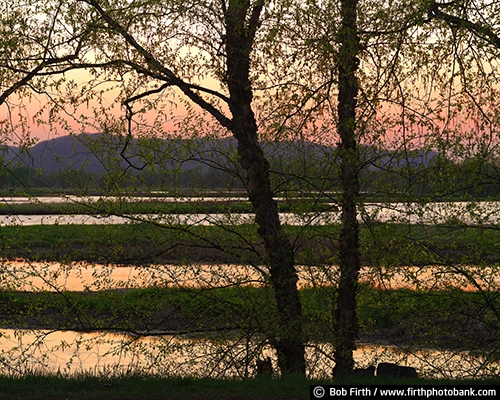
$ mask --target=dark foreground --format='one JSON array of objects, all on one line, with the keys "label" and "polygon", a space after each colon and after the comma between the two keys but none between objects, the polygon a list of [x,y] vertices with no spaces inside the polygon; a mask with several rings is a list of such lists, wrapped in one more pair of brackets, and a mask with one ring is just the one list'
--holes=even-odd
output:
[{"label": "dark foreground", "polygon": [[294,400],[309,399],[309,385],[315,383],[299,377],[279,380],[266,378],[241,381],[205,379],[176,379],[145,378],[134,376],[112,379],[90,377],[84,378],[66,379],[51,377],[28,376],[20,378],[0,378],[0,399],[28,399],[32,400],[51,399],[94,400],[147,400],[222,399],[232,400],[267,399]]},{"label": "dark foreground", "polygon": [[91,377],[68,379],[31,375],[26,377],[16,378],[10,378],[0,377],[0,399],[22,399],[39,400],[43,399],[102,400],[178,400],[192,399],[209,400],[215,399],[226,400],[305,400],[310,398],[309,391],[310,385],[317,384],[372,384],[383,385],[392,384],[415,385],[474,385],[479,384],[500,385],[500,378],[486,381],[442,381],[418,379],[389,381],[376,378],[348,380],[331,382],[323,381],[312,381],[301,377],[293,376],[280,379],[263,378],[239,381],[234,380],[190,379],[175,378],[165,379],[136,376],[130,376],[113,379]]}]

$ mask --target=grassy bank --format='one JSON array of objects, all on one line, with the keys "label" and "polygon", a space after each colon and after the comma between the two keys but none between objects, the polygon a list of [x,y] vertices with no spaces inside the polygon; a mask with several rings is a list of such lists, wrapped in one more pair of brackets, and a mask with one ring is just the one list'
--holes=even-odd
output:
[{"label": "grassy bank", "polygon": [[[53,293],[0,292],[0,325],[4,327],[61,329],[86,331],[97,330],[124,331],[141,335],[164,333],[176,334],[217,335],[226,338],[272,332],[276,321],[273,294],[268,288],[234,287],[208,290],[154,288],[133,290]],[[81,260],[127,264],[137,264],[153,262],[188,263],[192,262],[251,263],[261,265],[261,244],[254,225],[221,226],[162,226],[147,222],[123,225],[0,226],[0,248],[3,258],[21,257],[33,260]],[[360,339],[378,343],[389,343],[414,349],[423,347],[470,351],[482,354],[498,348],[500,297],[496,291],[485,290],[474,293],[452,290],[411,291],[407,290],[381,290],[360,284],[358,294]],[[372,267],[439,264],[488,265],[499,261],[500,231],[486,227],[466,227],[457,223],[438,226],[379,224],[361,225],[363,264]],[[199,388],[186,397],[177,397],[177,383],[149,378],[145,380],[153,392],[146,389],[135,392],[127,385],[140,385],[134,382],[135,377],[112,381],[93,378],[51,383],[49,377],[32,377],[40,388],[46,387],[45,398],[104,398],[150,398],[270,398],[290,399],[309,398],[309,382],[295,392],[275,392],[263,395],[234,389],[199,389],[206,383],[181,379],[179,385],[193,385]],[[337,262],[339,226],[284,227],[294,243],[297,264],[333,265]],[[332,323],[336,292],[332,286],[301,290],[306,338],[311,341],[332,341],[335,337]],[[3,382],[7,385],[19,386],[19,398],[23,398],[22,386],[32,384],[21,379]],[[53,395],[50,391],[60,386],[64,390]]]},{"label": "grassy bank", "polygon": [[[254,212],[250,203],[244,199],[240,200],[226,200],[222,197],[218,200],[196,200],[188,201],[181,199],[177,202],[167,202],[156,199],[137,201],[100,200],[93,202],[86,202],[76,203],[72,202],[50,203],[37,202],[16,204],[0,204],[0,215],[50,215],[54,214],[69,215],[83,214],[94,215],[159,214],[179,214],[212,213],[250,213]],[[297,199],[287,203],[279,202],[278,207],[279,212],[290,212],[294,211],[307,212],[334,211],[337,207],[320,202],[313,202]]]},{"label": "grassy bank", "polygon": [[220,399],[242,400],[269,399],[309,399],[309,385],[317,382],[295,377],[281,380],[261,379],[241,381],[204,379],[174,378],[162,379],[149,377],[134,376],[112,379],[101,379],[93,377],[68,379],[59,379],[55,377],[46,377],[34,375],[16,379],[0,377],[0,398],[40,400],[52,399],[93,400],[132,400],[176,400],[199,399],[207,400]]},{"label": "grassy bank", "polygon": [[[0,206],[0,215],[50,215],[54,214],[69,215],[83,214],[92,215],[102,215],[141,214],[180,214],[203,213],[217,213],[230,212],[235,213],[252,212],[252,208],[248,203],[233,201],[222,201],[218,202],[198,201],[177,203],[171,202],[144,201],[139,203],[136,202],[98,201],[94,203],[81,204],[71,203],[60,203],[48,204],[40,203],[18,204],[11,204]],[[284,210],[288,207],[284,206]]]},{"label": "grassy bank", "polygon": [[[3,256],[9,258],[24,258],[32,260],[82,260],[128,264],[159,262],[216,262],[235,263],[248,262],[261,263],[262,245],[254,225],[215,226],[199,226],[156,224],[152,221],[118,225],[60,225],[0,226],[0,250]],[[361,224],[361,252],[363,265],[414,265],[460,263],[477,265],[500,262],[500,230],[486,227],[469,227],[453,224],[436,226],[385,224]],[[338,245],[339,225],[322,226],[284,226],[285,231],[289,234],[295,247],[297,264],[336,264]]]},{"label": "grassy bank", "polygon": [[[82,331],[103,330],[125,332],[143,336],[162,334],[182,335],[187,334],[203,337],[240,338],[249,333],[256,335],[272,332],[276,313],[272,291],[266,287],[244,287],[198,289],[157,287],[141,289],[91,292],[20,292],[0,291],[0,326],[8,328],[73,330]],[[494,312],[500,308],[500,299],[495,292],[467,292],[456,290],[446,290],[431,292],[404,290],[381,290],[365,285],[359,289],[358,299],[359,337],[364,341],[406,346],[457,349],[472,351],[487,351],[490,345],[495,347],[498,340],[498,327],[500,322]],[[336,292],[334,287],[319,287],[301,290],[305,335],[311,342],[330,342],[336,339],[332,315]]]}]

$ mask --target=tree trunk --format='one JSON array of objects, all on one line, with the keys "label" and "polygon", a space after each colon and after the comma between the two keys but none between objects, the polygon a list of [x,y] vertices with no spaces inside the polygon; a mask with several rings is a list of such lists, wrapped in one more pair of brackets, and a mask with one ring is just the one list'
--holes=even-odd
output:
[{"label": "tree trunk", "polygon": [[259,235],[262,237],[269,266],[270,278],[274,291],[277,305],[279,326],[276,338],[272,338],[278,354],[278,362],[282,373],[305,373],[304,345],[302,341],[302,312],[297,283],[298,279],[295,266],[293,249],[289,240],[282,230],[277,205],[274,200],[269,177],[269,164],[258,141],[257,124],[251,107],[252,91],[249,75],[250,67],[250,56],[255,32],[258,27],[260,13],[264,1],[257,1],[249,13],[250,2],[246,0],[229,0],[229,7],[225,11],[226,33],[227,80],[230,96],[230,109],[233,116],[231,130],[238,142],[238,152],[240,164],[247,173],[247,186],[250,200],[255,212]]},{"label": "tree trunk", "polygon": [[349,375],[354,366],[353,354],[358,327],[356,313],[356,295],[360,265],[359,244],[359,228],[356,205],[359,197],[359,154],[355,134],[358,85],[356,74],[359,64],[357,56],[359,49],[359,39],[357,35],[357,0],[341,0],[341,16],[342,20],[339,34],[340,46],[338,61],[339,77],[338,116],[338,130],[341,142],[339,147],[340,161],[340,179],[342,192],[341,201],[342,210],[339,243],[340,248],[339,255],[340,279],[335,311],[335,326],[337,334],[334,353],[335,365],[334,376],[341,377]]}]

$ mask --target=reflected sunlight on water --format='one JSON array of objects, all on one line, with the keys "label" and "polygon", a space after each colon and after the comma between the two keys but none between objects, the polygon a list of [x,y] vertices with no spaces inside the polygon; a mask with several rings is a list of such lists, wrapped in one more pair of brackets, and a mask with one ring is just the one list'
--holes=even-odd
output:
[{"label": "reflected sunlight on water", "polygon": [[[49,291],[68,290],[72,291],[141,288],[155,286],[180,287],[215,287],[237,285],[263,285],[267,277],[262,275],[261,271],[267,273],[266,267],[260,266],[256,268],[250,265],[223,264],[157,265],[136,266],[108,265],[79,262],[64,263],[54,262],[34,262],[22,260],[3,260],[0,264],[0,289],[31,291]],[[371,286],[386,289],[406,288],[411,289],[443,289],[456,288],[470,291],[479,290],[498,290],[500,279],[497,268],[480,266],[427,266],[423,267],[362,268],[359,281],[369,283]],[[298,286],[302,288],[315,286],[334,285],[338,282],[338,270],[337,266],[297,266],[299,278]]]},{"label": "reflected sunlight on water", "polygon": [[[218,377],[227,376],[248,377],[255,372],[255,358],[263,353],[256,345],[230,339],[216,341],[184,336],[161,336],[139,337],[119,333],[30,330],[0,330],[0,364],[5,374],[19,374],[25,371],[70,374],[86,373],[99,374],[121,374],[129,372],[140,372],[167,375],[189,375]],[[138,266],[106,265],[81,262],[62,263],[52,262],[31,262],[23,260],[2,260],[0,264],[0,289],[31,291],[91,291],[149,287],[153,286],[214,288],[236,285],[263,285],[267,280],[265,267],[228,264],[156,265]],[[497,291],[500,283],[500,275],[494,266],[444,266],[369,268],[362,268],[360,280],[378,288],[389,289],[405,288],[418,290],[458,288],[464,290],[478,290]],[[499,362],[463,352],[405,349],[382,345],[360,344],[354,355],[360,368],[380,362],[394,362],[415,367],[421,376],[440,378],[463,377],[475,378],[498,374],[500,370]],[[460,216],[461,221],[472,224],[498,223],[498,203],[481,203],[482,211],[465,203],[434,203],[415,213],[411,206],[402,204],[382,205],[365,205],[363,212],[373,220],[380,221],[420,223],[439,223],[453,216]],[[62,216],[0,216],[0,225],[61,224],[71,223],[90,224],[130,223],[130,217]],[[332,265],[324,266],[298,266],[299,287],[334,285],[338,282],[338,268]],[[333,366],[331,345],[310,343],[306,349],[310,377],[330,376]],[[223,222],[229,218],[232,223],[248,222],[254,218],[252,214],[225,215],[220,214],[165,215],[163,223],[203,225]],[[282,222],[292,224],[316,223],[321,224],[338,221],[338,213],[322,213],[299,216],[292,214],[281,214]],[[276,365],[274,353],[266,347],[263,354],[272,356]],[[132,218],[147,219],[157,216],[137,215]]]},{"label": "reflected sunlight on water", "polygon": [[[478,202],[436,202],[423,204],[419,203],[364,203],[358,211],[360,221],[368,221],[419,224],[442,224],[450,221],[469,225],[500,224],[500,202],[492,201],[480,201]],[[215,214],[179,214],[157,215],[153,214],[111,215],[0,215],[0,225],[20,225],[24,226],[33,225],[72,224],[119,224],[139,222],[154,219],[156,223],[171,224],[208,225],[226,223],[237,224],[250,223],[254,222],[254,214],[249,213]],[[314,225],[322,225],[340,222],[340,209],[333,212],[322,212],[298,214],[292,213],[280,213],[280,219],[283,224],[301,226],[305,224]],[[69,196],[68,198],[52,197],[36,199],[32,198],[6,198],[0,199],[0,204],[21,204],[41,201],[48,204],[60,202],[91,203],[97,201],[100,197],[78,198]],[[174,201],[182,203],[192,201],[216,201],[222,198],[197,198],[189,200],[185,198],[161,198],[153,200],[163,202]],[[151,198],[123,198],[127,201],[151,201]],[[335,204],[329,204],[333,207],[338,208]],[[228,200],[236,200],[236,197]]]},{"label": "reflected sunlight on water", "polygon": [[[276,369],[276,361],[274,353],[268,348],[256,350],[255,346],[229,340],[221,341],[168,336],[136,337],[124,334],[99,332],[81,333],[70,331],[17,331],[4,329],[0,331],[0,352],[2,359],[3,373],[16,375],[26,371],[34,371],[42,373],[56,373],[68,376],[77,374],[114,375],[136,372],[174,376],[249,377],[255,373],[255,357],[261,355],[272,357]],[[376,365],[380,362],[392,362],[415,367],[421,377],[443,378],[492,376],[499,372],[500,366],[498,362],[486,363],[484,357],[474,356],[467,353],[430,350],[416,350],[409,353],[395,347],[378,345],[360,344],[354,354],[357,365],[361,367]],[[332,350],[332,345],[308,343],[306,355],[309,377],[328,377],[331,373],[334,364],[330,357]]]}]

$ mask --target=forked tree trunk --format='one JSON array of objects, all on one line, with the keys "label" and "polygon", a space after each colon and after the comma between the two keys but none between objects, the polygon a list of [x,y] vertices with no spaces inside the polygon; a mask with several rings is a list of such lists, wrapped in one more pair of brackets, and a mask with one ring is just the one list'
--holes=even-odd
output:
[{"label": "forked tree trunk", "polygon": [[340,46],[338,59],[339,79],[338,110],[338,130],[340,137],[339,153],[341,162],[340,169],[340,179],[342,192],[341,201],[342,210],[339,243],[340,248],[339,253],[340,278],[334,315],[337,338],[335,344],[334,355],[335,363],[334,376],[341,377],[349,375],[354,366],[353,354],[358,327],[356,312],[356,295],[360,265],[359,244],[359,227],[356,206],[359,196],[359,155],[355,133],[356,121],[355,111],[357,102],[358,86],[356,74],[359,64],[357,56],[359,49],[359,39],[357,35],[357,0],[341,0],[341,25],[339,34]]},{"label": "forked tree trunk", "polygon": [[252,97],[252,89],[249,77],[251,52],[255,33],[258,27],[260,14],[264,1],[257,1],[251,10],[249,0],[229,0],[229,5],[225,12],[226,34],[227,80],[230,97],[230,109],[233,116],[231,130],[238,142],[238,152],[240,164],[247,173],[247,184],[250,200],[255,212],[259,235],[263,240],[269,265],[270,277],[276,299],[279,327],[275,344],[278,356],[278,362],[282,373],[298,373],[305,374],[304,345],[302,339],[302,312],[298,289],[293,249],[288,238],[283,232],[279,217],[277,205],[274,200],[269,177],[269,164],[258,141],[257,124],[251,107]]}]

